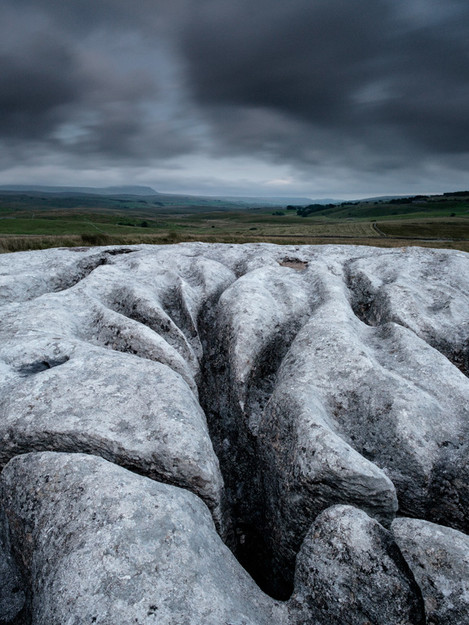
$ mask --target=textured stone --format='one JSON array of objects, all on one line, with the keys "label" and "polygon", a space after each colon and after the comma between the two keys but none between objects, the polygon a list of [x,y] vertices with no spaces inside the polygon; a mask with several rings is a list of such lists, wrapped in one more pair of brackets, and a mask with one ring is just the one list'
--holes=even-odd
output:
[{"label": "textured stone", "polygon": [[38,252],[19,252],[13,255],[5,254],[0,257],[0,299],[1,303],[27,301],[46,293],[63,290],[69,288],[80,281],[97,267],[110,259],[114,251],[106,251],[82,248],[78,251],[49,249]]},{"label": "textured stone", "polygon": [[318,625],[352,625],[366,623],[370,625],[424,625],[426,621],[421,593],[411,572],[390,533],[363,512],[348,506],[334,506],[321,514],[316,520],[305,539],[298,557],[295,579],[295,592],[290,602],[292,623],[314,623]]},{"label": "textured stone", "polygon": [[[174,260],[169,253],[160,261],[134,258],[131,254],[94,253],[94,266],[83,273],[84,264],[89,262],[89,252],[67,252],[77,263],[70,269],[71,260],[59,266],[65,251],[58,251],[53,276],[60,275],[69,287],[53,293],[41,293],[47,285],[51,288],[56,278],[29,283],[30,273],[23,271],[17,285],[16,299],[29,301],[12,302],[2,307],[0,323],[0,441],[0,466],[17,454],[33,450],[77,451],[96,454],[156,479],[185,487],[200,495],[210,507],[219,526],[223,524],[221,507],[223,482],[208,433],[205,417],[197,401],[197,384],[201,348],[195,324],[203,304],[235,276],[214,261],[180,255]],[[52,251],[48,251],[43,262],[32,263],[43,272],[52,261]],[[41,294],[36,297],[25,297],[32,292]]]},{"label": "textured stone", "polygon": [[[0,409],[0,434],[2,441],[0,449],[0,461],[3,466],[11,457],[28,451],[50,449],[58,451],[83,452],[98,455],[156,479],[188,488],[201,496],[212,509],[219,521],[223,483],[218,463],[211,444],[204,415],[188,386],[179,376],[166,366],[130,355],[118,354],[110,350],[102,350],[77,344],[69,353],[65,362],[36,372],[28,370],[4,388],[4,394]],[[63,361],[64,356],[59,353],[55,357]]]},{"label": "textured stone", "polygon": [[[322,282],[322,302],[314,310],[293,341],[278,370],[274,388],[260,421],[259,436],[260,471],[264,477],[267,536],[271,537],[275,564],[279,571],[292,570],[294,557],[310,524],[321,510],[337,503],[347,503],[360,507],[385,524],[389,524],[397,510],[396,492],[401,513],[454,524],[463,529],[469,528],[469,509],[466,504],[469,479],[467,458],[460,452],[468,437],[469,387],[468,379],[441,354],[408,329],[392,322],[373,327],[364,324],[353,312],[339,267],[334,270],[311,264],[308,269]],[[451,479],[452,488],[443,488],[445,479]]]},{"label": "textured stone", "polygon": [[12,459],[4,470],[1,479],[1,495],[9,525],[13,550],[30,586],[29,602],[33,625],[56,625],[94,623],[101,625],[122,625],[131,623],[168,625],[183,624],[281,625],[286,619],[286,607],[264,595],[240,566],[216,533],[209,511],[200,499],[187,491],[138,476],[100,458],[85,455],[46,452],[28,454]]},{"label": "textured stone", "polygon": [[25,602],[25,589],[14,560],[12,556],[10,541],[6,523],[1,505],[0,506],[0,624],[12,624],[19,625],[23,622]]},{"label": "textured stone", "polygon": [[285,600],[292,591],[296,555],[314,520],[331,505],[355,505],[388,528],[397,512],[469,531],[469,386],[467,362],[469,346],[469,255],[457,251],[418,249],[405,250],[344,246],[215,245],[192,243],[177,245],[66,249],[0,256],[0,463],[25,452],[46,450],[92,454],[146,476],[191,491],[208,505],[220,534],[262,588]]},{"label": "textured stone", "polygon": [[413,572],[423,594],[427,617],[427,625],[464,625],[468,622],[469,608],[469,537],[459,531],[417,519],[397,518],[391,526],[395,539]]},{"label": "textured stone", "polygon": [[387,321],[393,321],[408,328],[440,351],[465,373],[469,375],[469,275],[467,271],[467,254],[441,250],[426,255],[418,248],[409,248],[354,260],[347,263],[348,280],[352,291],[352,303],[357,313],[370,325],[382,324]]}]

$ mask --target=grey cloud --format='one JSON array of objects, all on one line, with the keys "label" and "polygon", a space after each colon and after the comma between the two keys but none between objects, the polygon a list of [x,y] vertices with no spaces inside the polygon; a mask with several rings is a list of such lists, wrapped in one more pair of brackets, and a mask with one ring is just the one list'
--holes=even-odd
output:
[{"label": "grey cloud", "polygon": [[177,27],[185,12],[187,6],[194,0],[139,0],[133,3],[125,0],[4,0],[5,5],[14,7],[25,15],[33,13],[40,18],[41,14],[50,24],[51,28],[72,35],[87,33],[94,29],[98,29],[108,32],[122,33],[131,31],[135,31],[152,34]]},{"label": "grey cloud", "polygon": [[64,115],[63,107],[80,99],[79,85],[73,79],[75,69],[73,55],[63,46],[54,41],[41,40],[25,42],[22,56],[13,56],[4,53],[0,55],[0,131],[3,135],[36,138],[51,129]]},{"label": "grey cloud", "polygon": [[[225,12],[213,10],[213,3],[207,3],[198,23],[191,22],[185,33],[183,48],[187,59],[191,83],[200,101],[207,103],[226,103],[273,108],[312,121],[328,121],[346,107],[354,85],[372,75],[373,64],[370,60],[370,49],[376,56],[383,47],[381,25],[387,13],[385,5],[379,0],[361,2],[362,13],[357,14],[357,3],[334,0],[313,3],[302,0],[287,3],[247,2],[242,0]],[[273,13],[269,9],[273,4],[277,8]]]},{"label": "grey cloud", "polygon": [[[430,3],[426,14],[421,3],[407,2],[407,12],[400,3],[387,0],[348,0],[272,2],[227,2],[202,2],[203,7],[187,26],[181,43],[187,65],[189,83],[197,100],[218,128],[218,135],[232,137],[235,142],[253,147],[246,134],[249,118],[243,119],[239,111],[265,110],[301,124],[304,140],[299,142],[296,153],[301,156],[313,141],[326,157],[334,158],[334,145],[355,144],[375,152],[384,138],[392,142],[383,148],[400,160],[406,154],[467,151],[469,94],[469,69],[468,48],[469,6],[461,2],[449,2],[437,21],[430,19],[432,11]],[[262,151],[279,132],[266,129],[265,135],[257,133],[258,149]],[[288,141],[274,149],[276,157],[289,157],[291,148]],[[221,108],[236,110],[233,118],[235,125],[229,132],[226,114],[220,115]],[[408,14],[411,4],[419,4],[421,10]]]},{"label": "grey cloud", "polygon": [[468,152],[469,120],[469,6],[465,0],[301,0],[140,0],[136,4],[123,0],[4,0],[5,18],[0,25],[0,145],[13,157],[27,160],[28,155],[61,154],[74,159],[74,163],[146,165],[175,156],[193,153],[216,156],[249,155],[271,163],[290,164],[305,174],[321,167],[338,168],[364,180],[374,172],[404,180],[403,172],[427,161],[450,165],[452,156],[462,157]]},{"label": "grey cloud", "polygon": [[0,140],[3,144],[3,150],[25,159],[31,156],[31,150],[40,155],[46,146],[51,151],[84,157],[100,155],[106,160],[145,162],[150,158],[162,158],[191,151],[191,138],[182,138],[177,121],[172,120],[173,110],[165,108],[164,95],[167,88],[157,70],[161,66],[160,49],[149,35],[154,32],[147,18],[145,33],[138,29],[150,4],[142,2],[135,12],[128,2],[55,2],[18,0],[7,4],[6,10],[8,17],[0,26]]}]

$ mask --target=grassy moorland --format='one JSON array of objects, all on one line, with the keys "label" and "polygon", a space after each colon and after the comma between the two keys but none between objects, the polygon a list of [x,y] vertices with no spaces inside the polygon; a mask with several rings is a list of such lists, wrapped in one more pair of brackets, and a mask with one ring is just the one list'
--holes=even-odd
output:
[{"label": "grassy moorland", "polygon": [[0,252],[59,247],[91,245],[156,243],[160,244],[187,241],[242,243],[259,241],[286,244],[319,244],[332,243],[374,245],[389,247],[415,245],[452,248],[469,251],[469,191],[439,196],[419,196],[382,200],[373,200],[323,205],[316,204],[283,207],[252,205],[245,201],[158,195],[145,197],[137,196],[98,196],[83,194],[10,193],[0,193]]}]

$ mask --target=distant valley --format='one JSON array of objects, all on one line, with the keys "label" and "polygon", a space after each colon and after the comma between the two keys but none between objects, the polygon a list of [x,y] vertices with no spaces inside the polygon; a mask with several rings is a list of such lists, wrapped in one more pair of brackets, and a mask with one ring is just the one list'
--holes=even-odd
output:
[{"label": "distant valley", "polygon": [[218,197],[169,194],[145,186],[118,186],[102,188],[82,187],[49,187],[17,185],[0,187],[0,252],[59,247],[147,243],[154,244],[193,241],[236,243],[260,242],[311,244],[337,243],[371,245],[390,247],[413,245],[454,248],[469,251],[469,191],[448,192],[441,195],[391,196],[346,201],[297,197]]}]

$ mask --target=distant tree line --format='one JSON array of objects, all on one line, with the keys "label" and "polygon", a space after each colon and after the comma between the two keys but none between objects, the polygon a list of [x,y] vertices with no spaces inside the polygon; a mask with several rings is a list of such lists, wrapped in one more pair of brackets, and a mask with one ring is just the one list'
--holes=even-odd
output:
[{"label": "distant tree line", "polygon": [[389,204],[410,204],[414,202],[428,201],[428,196],[422,195],[417,195],[415,196],[401,198],[397,198],[389,200]]},{"label": "distant tree line", "polygon": [[311,204],[306,206],[296,206],[288,205],[286,210],[296,210],[297,215],[302,217],[306,217],[309,215],[325,210],[329,208],[333,208],[337,205],[333,204],[329,204],[325,205],[321,204]]}]

